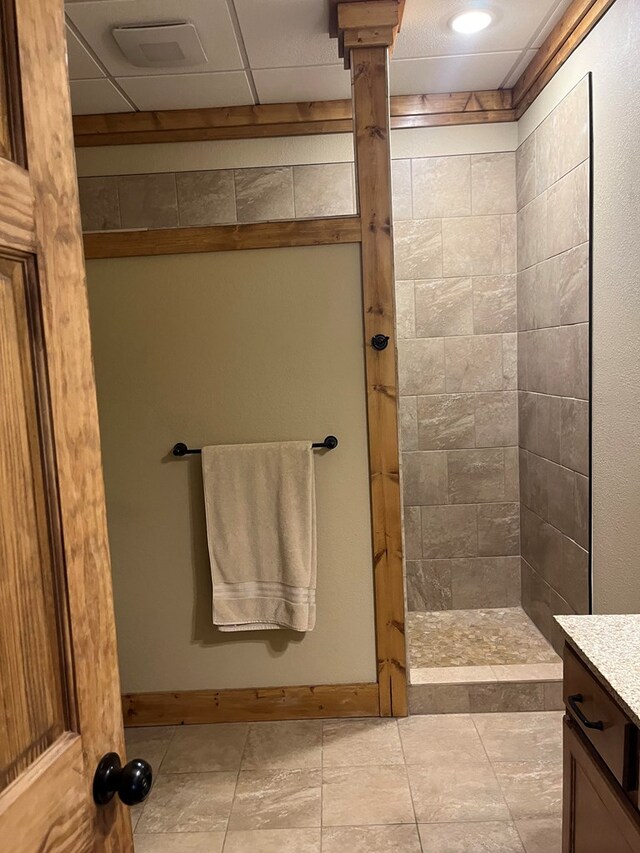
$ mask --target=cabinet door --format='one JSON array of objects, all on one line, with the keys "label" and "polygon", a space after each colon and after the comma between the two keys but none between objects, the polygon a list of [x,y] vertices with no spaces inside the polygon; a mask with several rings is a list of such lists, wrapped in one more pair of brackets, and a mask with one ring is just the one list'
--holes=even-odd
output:
[{"label": "cabinet door", "polygon": [[571,720],[564,718],[564,795],[563,818],[563,853],[640,853],[640,817],[593,751]]}]

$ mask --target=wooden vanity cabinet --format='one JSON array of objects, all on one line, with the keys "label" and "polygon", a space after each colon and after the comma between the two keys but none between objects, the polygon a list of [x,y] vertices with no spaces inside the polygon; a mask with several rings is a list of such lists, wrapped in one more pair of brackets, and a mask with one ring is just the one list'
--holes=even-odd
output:
[{"label": "wooden vanity cabinet", "polygon": [[638,807],[638,729],[616,702],[607,689],[586,667],[568,644],[564,656],[564,699],[567,712],[563,722],[564,776],[563,817],[563,853],[640,853],[640,814]]}]

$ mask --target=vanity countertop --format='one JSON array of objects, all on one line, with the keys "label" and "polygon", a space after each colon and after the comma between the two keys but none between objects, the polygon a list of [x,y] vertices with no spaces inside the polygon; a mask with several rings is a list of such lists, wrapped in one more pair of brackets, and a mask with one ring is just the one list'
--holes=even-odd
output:
[{"label": "vanity countertop", "polygon": [[633,721],[640,727],[640,613],[629,615],[577,615],[555,616],[556,620],[563,629],[585,663],[600,680],[606,684]]}]

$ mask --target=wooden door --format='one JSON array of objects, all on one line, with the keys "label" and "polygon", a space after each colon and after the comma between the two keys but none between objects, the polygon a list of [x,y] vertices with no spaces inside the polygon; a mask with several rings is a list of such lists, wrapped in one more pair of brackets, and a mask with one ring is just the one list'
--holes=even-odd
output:
[{"label": "wooden door", "polygon": [[133,850],[128,812],[117,797],[104,807],[93,805],[92,782],[98,760],[109,751],[124,753],[99,438],[90,343],[68,89],[62,0],[0,0],[2,39],[0,69],[0,807],[0,850],[13,853]]}]

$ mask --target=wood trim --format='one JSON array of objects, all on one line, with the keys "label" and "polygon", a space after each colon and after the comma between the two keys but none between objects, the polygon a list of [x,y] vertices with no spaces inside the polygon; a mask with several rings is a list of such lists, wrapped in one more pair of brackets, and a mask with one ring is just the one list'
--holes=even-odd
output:
[{"label": "wood trim", "polygon": [[[258,106],[91,115],[74,117],[75,144],[79,147],[132,144],[315,135],[353,132],[352,110],[350,101],[339,100],[311,103],[262,105]],[[391,97],[391,128],[399,128],[514,121],[511,89],[486,91]]]},{"label": "wood trim", "polygon": [[92,259],[211,252],[254,249],[359,243],[362,238],[361,219],[357,216],[300,220],[286,220],[258,223],[221,226],[212,226],[86,233],[84,237],[85,259]]},{"label": "wood trim", "polygon": [[[356,183],[362,222],[362,263],[366,377],[367,391],[375,608],[380,716],[404,716],[408,713],[404,619],[405,609],[397,408],[397,362],[395,338],[394,271],[391,188],[390,129],[388,87],[388,49],[379,47],[353,49],[351,56],[355,135]],[[368,343],[376,333],[389,336],[390,344],[384,351],[377,351]]]},{"label": "wood trim", "polygon": [[122,700],[125,726],[147,726],[304,719],[342,717],[367,717],[378,716],[378,685],[374,683],[354,684],[194,691],[124,694]]},{"label": "wood trim", "polygon": [[5,159],[0,159],[0,204],[3,214],[3,222],[0,231],[0,244],[2,248],[17,251],[34,251],[36,244],[36,238],[34,225],[35,207],[35,201],[29,174],[21,167]]},{"label": "wood trim", "polygon": [[551,32],[532,61],[527,67],[514,86],[513,95],[517,120],[521,117],[526,110],[613,4],[616,0],[574,0]]}]

